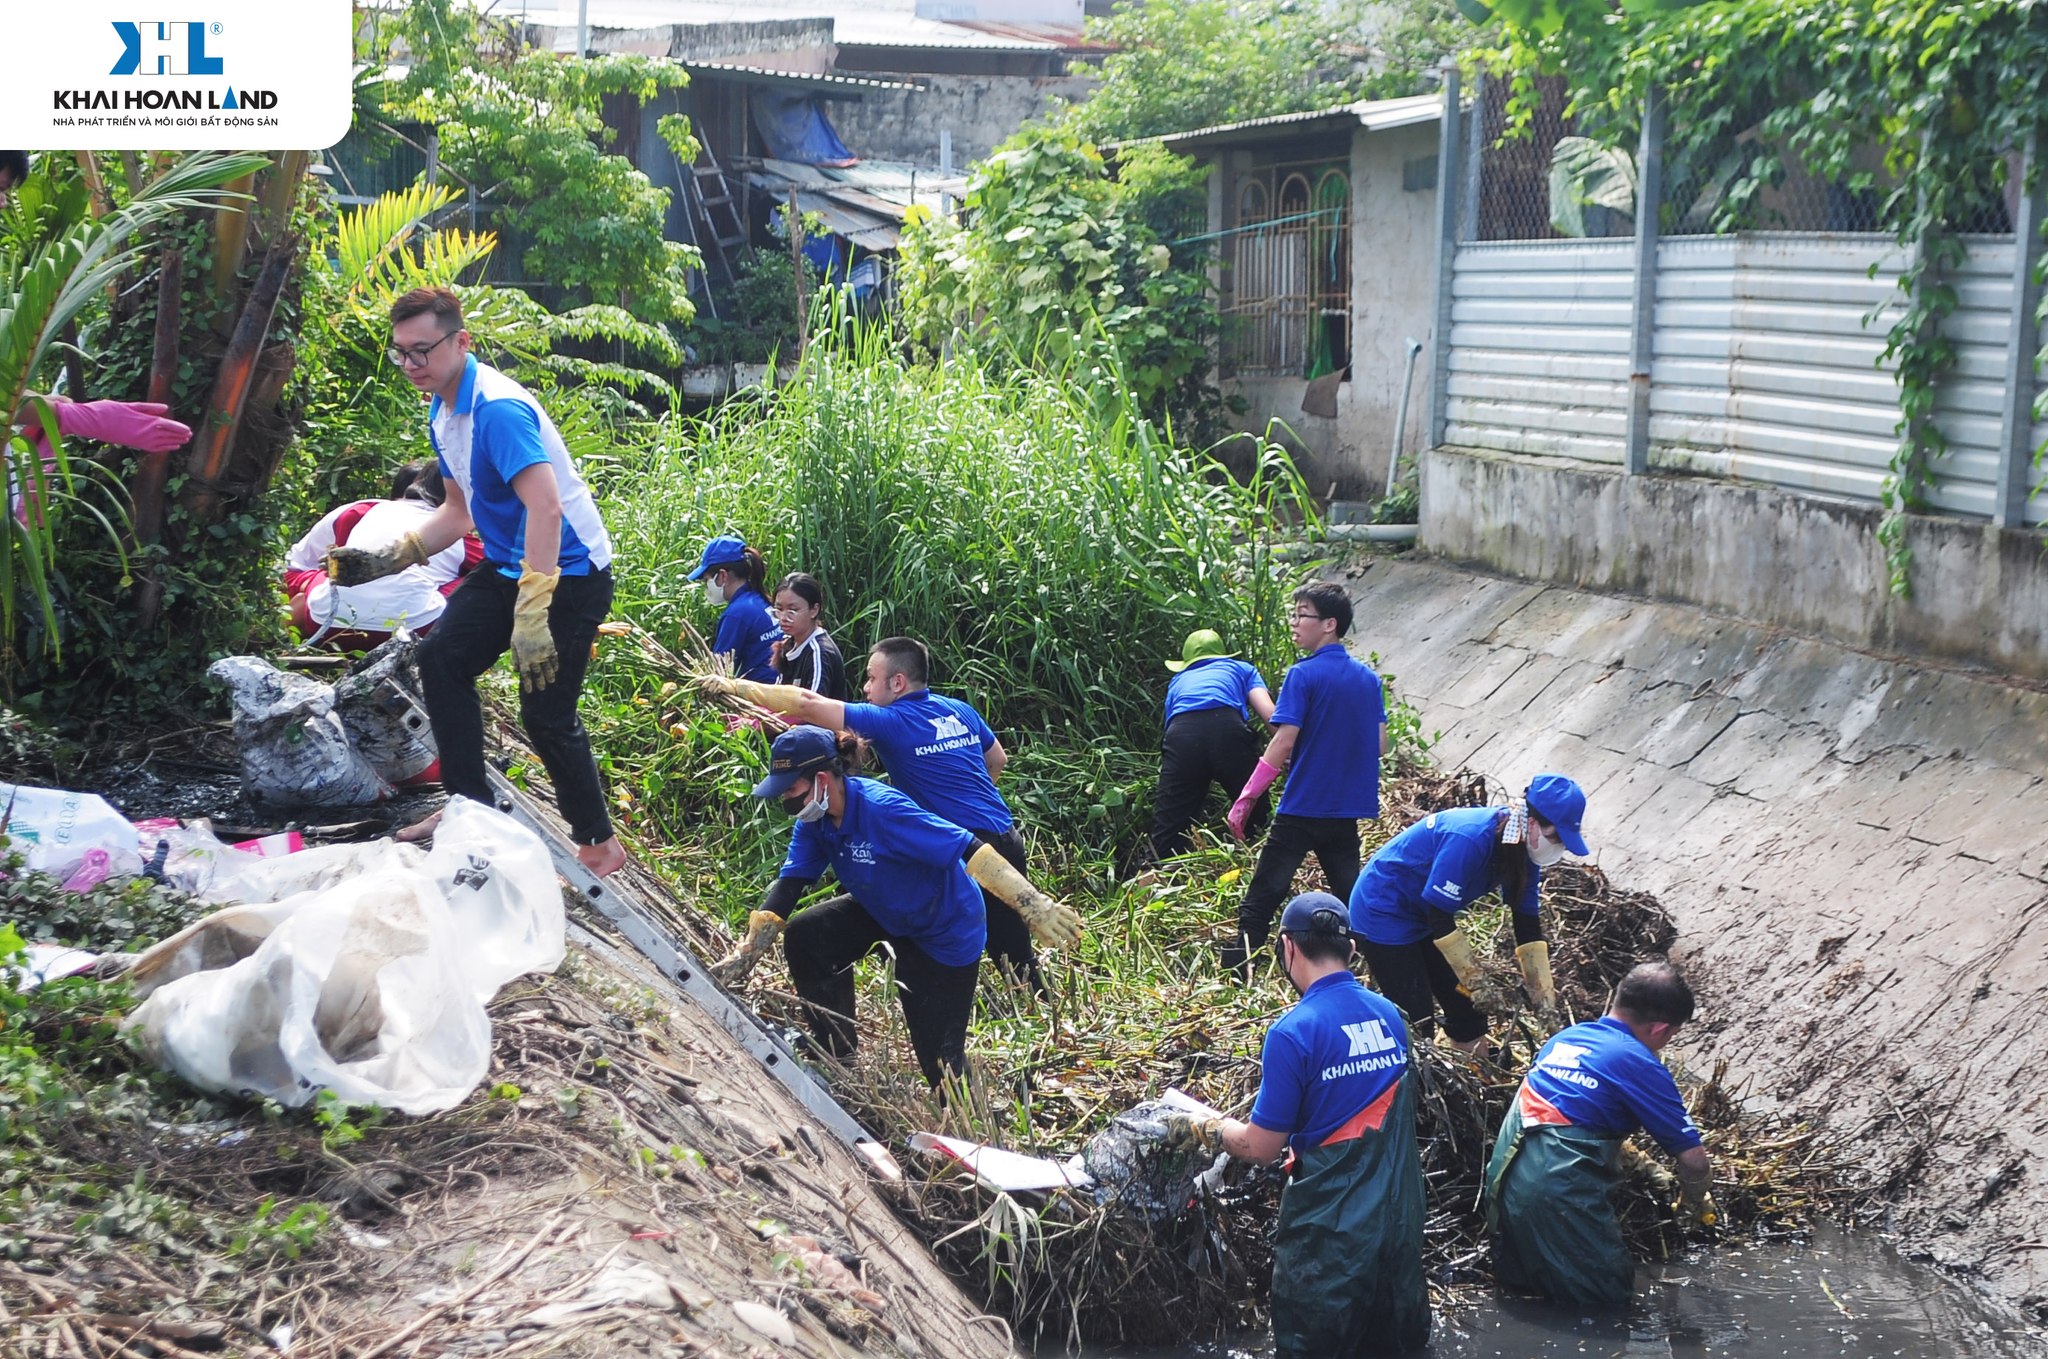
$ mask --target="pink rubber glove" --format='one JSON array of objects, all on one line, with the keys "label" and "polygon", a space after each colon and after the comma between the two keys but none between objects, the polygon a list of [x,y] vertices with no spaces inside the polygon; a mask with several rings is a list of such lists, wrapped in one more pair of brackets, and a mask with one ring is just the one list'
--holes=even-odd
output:
[{"label": "pink rubber glove", "polygon": [[[191,441],[191,428],[168,417],[169,407],[160,403],[105,400],[81,403],[60,400],[53,403],[61,432],[67,436],[75,436],[152,453],[168,452]],[[40,422],[30,419],[31,431],[40,435]]]},{"label": "pink rubber glove", "polygon": [[1280,775],[1280,769],[1260,758],[1245,786],[1225,818],[1232,837],[1241,842],[1245,839],[1247,821],[1256,802],[1270,787]]}]

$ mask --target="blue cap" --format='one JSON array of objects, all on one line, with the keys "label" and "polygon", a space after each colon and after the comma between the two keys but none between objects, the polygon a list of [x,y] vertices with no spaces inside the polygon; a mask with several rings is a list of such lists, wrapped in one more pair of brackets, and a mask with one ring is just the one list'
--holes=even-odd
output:
[{"label": "blue cap", "polygon": [[832,732],[816,725],[800,725],[791,728],[776,738],[771,747],[770,773],[751,791],[759,799],[779,797],[803,774],[830,767],[838,758],[837,739]]},{"label": "blue cap", "polygon": [[1530,810],[1555,827],[1565,848],[1574,854],[1582,856],[1589,854],[1581,829],[1586,807],[1586,797],[1582,789],[1571,779],[1558,774],[1542,773],[1533,778],[1525,794],[1525,800]]},{"label": "blue cap", "polygon": [[1344,904],[1332,894],[1325,892],[1307,892],[1295,896],[1283,910],[1278,929],[1281,934],[1303,934],[1314,933],[1341,936],[1349,933],[1349,916]]},{"label": "blue cap", "polygon": [[689,573],[686,579],[695,582],[717,568],[738,563],[744,559],[746,545],[742,538],[731,536],[721,536],[713,539],[704,548],[700,562],[696,569]]}]

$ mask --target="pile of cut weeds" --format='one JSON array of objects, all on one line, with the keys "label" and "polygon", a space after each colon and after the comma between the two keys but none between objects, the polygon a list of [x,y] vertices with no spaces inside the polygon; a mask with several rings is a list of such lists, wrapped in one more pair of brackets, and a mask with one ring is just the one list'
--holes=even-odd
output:
[{"label": "pile of cut weeds", "polygon": [[[1246,868],[1245,851],[1222,846],[1185,857],[1154,886],[1113,887],[1097,901],[1069,893],[1089,921],[1089,938],[1053,966],[1055,998],[1043,1007],[986,976],[969,1050],[977,1072],[964,1098],[942,1104],[921,1086],[897,1012],[872,985],[861,989],[863,1050],[852,1070],[832,1073],[832,1088],[867,1125],[897,1144],[911,1131],[932,1130],[1064,1160],[1118,1113],[1175,1086],[1237,1116],[1247,1111],[1259,1082],[1258,1054],[1266,1029],[1295,997],[1273,968],[1245,988],[1221,974],[1216,949],[1231,930]],[[1142,1214],[1079,1192],[1001,1195],[930,1162],[906,1195],[903,1210],[941,1258],[1028,1342],[1157,1344],[1228,1335],[1263,1322],[1280,1182],[1270,1169],[1234,1164],[1223,1187],[1165,1225],[1149,1225]],[[1417,1045],[1419,1135],[1427,1187],[1426,1263],[1438,1305],[1452,1305],[1490,1281],[1479,1206],[1481,1174],[1508,1102],[1545,1034],[1532,1011],[1494,1022],[1495,1056],[1480,1065],[1436,1044]],[[1726,1232],[1792,1235],[1847,1199],[1832,1158],[1811,1129],[1742,1120],[1723,1073],[1687,1071],[1681,1050],[1670,1059],[1713,1154]],[[1572,865],[1547,872],[1542,899],[1562,1003],[1574,1020],[1601,1014],[1613,985],[1634,963],[1665,954],[1677,931],[1655,898],[1615,887],[1597,868]],[[1485,781],[1465,773],[1405,776],[1385,789],[1383,819],[1368,831],[1366,852],[1429,811],[1486,801]],[[1671,1212],[1642,1185],[1621,1194],[1622,1226],[1639,1257],[1665,1258],[1687,1243]],[[1472,911],[1466,925],[1490,968],[1511,988],[1518,980],[1503,909]],[[795,1025],[799,1012],[765,967],[756,1002]],[[1312,862],[1295,887],[1321,887]]]}]

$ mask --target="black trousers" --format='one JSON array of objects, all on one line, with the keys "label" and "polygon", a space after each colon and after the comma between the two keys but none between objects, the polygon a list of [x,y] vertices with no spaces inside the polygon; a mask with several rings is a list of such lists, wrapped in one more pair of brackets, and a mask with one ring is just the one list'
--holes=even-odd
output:
[{"label": "black trousers", "polygon": [[[510,646],[517,583],[487,560],[452,593],[432,633],[421,642],[416,656],[424,702],[439,751],[445,790],[491,805],[494,799],[486,775],[482,710],[475,683]],[[577,708],[596,633],[610,610],[614,586],[609,569],[560,578],[547,619],[558,653],[558,674],[545,690],[521,693],[521,723],[553,786],[560,810],[578,844],[600,844],[613,834],[594,757]]]},{"label": "black trousers", "polygon": [[938,963],[916,942],[888,935],[865,907],[849,895],[840,895],[800,910],[791,917],[784,935],[785,960],[795,989],[808,1008],[813,1036],[835,1058],[848,1061],[856,1050],[854,965],[886,943],[895,952],[898,998],[921,1073],[929,1084],[937,1085],[942,1075],[965,1071],[965,1038],[973,1004],[980,960],[959,967]]},{"label": "black trousers", "polygon": [[1412,1035],[1425,1033],[1434,1028],[1438,1007],[1442,1010],[1444,1032],[1452,1039],[1463,1043],[1483,1036],[1487,1031],[1486,1017],[1461,990],[1451,965],[1433,942],[1426,940],[1408,944],[1390,945],[1361,941],[1361,949],[1377,990],[1406,1014]]},{"label": "black trousers", "polygon": [[[1035,945],[1027,925],[1015,909],[986,889],[982,889],[988,934],[986,954],[1014,979],[1028,980],[1034,992],[1043,999],[1048,995],[1048,988],[1036,958]],[[1015,827],[1005,832],[970,831],[981,842],[994,848],[1000,856],[1021,873],[1027,873],[1027,848]]]},{"label": "black trousers", "polygon": [[1353,818],[1313,818],[1283,814],[1276,814],[1239,910],[1239,931],[1246,950],[1256,950],[1268,940],[1272,920],[1287,899],[1295,873],[1311,851],[1316,855],[1332,894],[1346,904],[1362,867],[1358,823]]},{"label": "black trousers", "polygon": [[[1164,860],[1187,850],[1190,840],[1189,832],[1202,813],[1213,784],[1222,786],[1226,800],[1234,800],[1251,776],[1261,753],[1258,739],[1235,708],[1211,708],[1178,714],[1167,727],[1162,743],[1162,755],[1150,841],[1154,860]],[[1267,799],[1263,796],[1254,811],[1254,823],[1261,819]]]}]

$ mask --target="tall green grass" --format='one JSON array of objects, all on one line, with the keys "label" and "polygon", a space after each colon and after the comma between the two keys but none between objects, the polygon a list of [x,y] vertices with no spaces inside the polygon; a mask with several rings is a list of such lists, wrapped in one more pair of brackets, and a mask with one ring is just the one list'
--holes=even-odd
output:
[{"label": "tall green grass", "polygon": [[1284,618],[1292,576],[1271,550],[1276,533],[1296,538],[1316,513],[1301,480],[1278,447],[1262,446],[1241,477],[1206,455],[1172,447],[1105,372],[995,375],[974,361],[923,367],[902,363],[872,331],[850,340],[813,345],[797,378],[773,393],[722,407],[710,421],[676,420],[643,458],[626,461],[604,489],[606,518],[617,542],[622,611],[666,639],[686,620],[707,628],[714,615],[684,578],[708,537],[734,531],[765,553],[772,574],[805,569],[826,585],[829,625],[854,669],[879,637],[908,633],[932,646],[936,686],[972,700],[998,729],[1147,752],[1157,747],[1164,662],[1194,627],[1214,627],[1274,680],[1291,656]]}]

